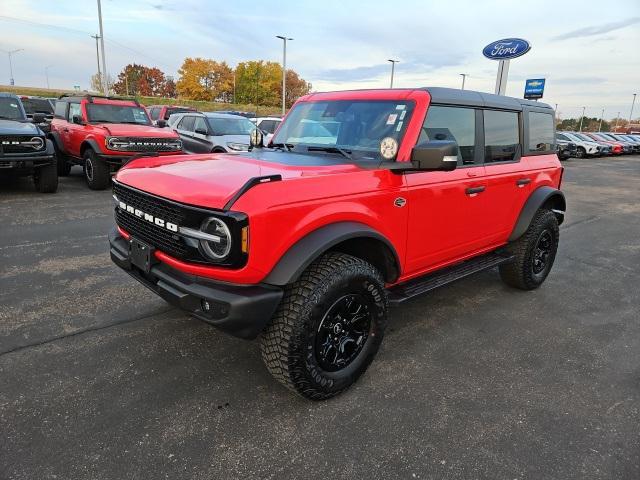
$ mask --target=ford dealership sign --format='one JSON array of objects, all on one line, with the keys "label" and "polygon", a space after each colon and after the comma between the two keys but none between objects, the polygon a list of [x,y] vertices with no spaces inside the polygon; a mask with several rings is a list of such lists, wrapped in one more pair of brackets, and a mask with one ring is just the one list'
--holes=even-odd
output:
[{"label": "ford dealership sign", "polygon": [[525,54],[532,48],[526,40],[517,38],[509,38],[507,39],[499,40],[491,43],[483,49],[483,55],[487,58],[494,60],[506,60],[515,58]]}]

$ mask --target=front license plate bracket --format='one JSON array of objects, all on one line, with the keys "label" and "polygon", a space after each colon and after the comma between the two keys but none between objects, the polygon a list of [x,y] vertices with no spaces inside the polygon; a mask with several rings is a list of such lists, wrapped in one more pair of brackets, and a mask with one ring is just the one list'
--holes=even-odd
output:
[{"label": "front license plate bracket", "polygon": [[133,237],[129,241],[129,250],[131,263],[146,273],[149,273],[153,263],[154,255],[153,256],[154,251],[153,247]]}]

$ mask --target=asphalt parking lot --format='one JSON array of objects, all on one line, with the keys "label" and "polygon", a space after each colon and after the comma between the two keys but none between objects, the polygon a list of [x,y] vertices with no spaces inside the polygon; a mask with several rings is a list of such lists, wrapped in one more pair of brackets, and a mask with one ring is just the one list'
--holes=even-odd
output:
[{"label": "asphalt parking lot", "polygon": [[317,404],[292,395],[272,379],[261,362],[258,344],[229,337],[170,307],[110,263],[106,235],[112,224],[111,192],[89,192],[78,170],[62,180],[58,195],[37,195],[29,181],[0,185],[0,479],[227,479],[343,478],[631,479],[640,477],[640,157],[567,160],[563,187],[569,205],[556,264],[547,282],[536,292],[520,292],[502,285],[496,271],[484,272],[392,310],[389,330],[376,361],[356,386],[340,397]]}]

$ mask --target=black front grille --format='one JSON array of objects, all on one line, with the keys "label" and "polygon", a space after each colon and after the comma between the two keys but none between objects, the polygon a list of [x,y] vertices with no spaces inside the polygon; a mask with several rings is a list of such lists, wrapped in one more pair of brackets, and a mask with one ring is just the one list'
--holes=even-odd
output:
[{"label": "black front grille", "polygon": [[129,145],[117,148],[116,150],[132,152],[178,152],[182,149],[175,148],[176,144],[180,140],[176,139],[159,137],[118,137],[118,140],[125,142],[129,142]]},{"label": "black front grille", "polygon": [[33,138],[42,138],[40,137],[34,137],[33,135],[27,136],[20,135],[22,136],[0,136],[0,152],[7,154],[16,153],[25,153],[40,152],[46,148],[46,144],[43,139],[41,147],[35,149],[32,145],[24,144],[27,142],[31,142]]}]

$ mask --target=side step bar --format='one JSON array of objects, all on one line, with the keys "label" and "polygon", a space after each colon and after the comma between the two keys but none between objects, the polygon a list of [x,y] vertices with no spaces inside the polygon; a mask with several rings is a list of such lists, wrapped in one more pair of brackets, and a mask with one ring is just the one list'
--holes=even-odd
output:
[{"label": "side step bar", "polygon": [[493,252],[464,261],[460,263],[432,273],[425,276],[410,280],[404,283],[394,286],[389,289],[389,300],[390,304],[398,304],[422,294],[484,270],[492,268],[505,263],[513,261],[513,256],[503,255]]}]

